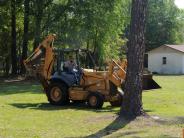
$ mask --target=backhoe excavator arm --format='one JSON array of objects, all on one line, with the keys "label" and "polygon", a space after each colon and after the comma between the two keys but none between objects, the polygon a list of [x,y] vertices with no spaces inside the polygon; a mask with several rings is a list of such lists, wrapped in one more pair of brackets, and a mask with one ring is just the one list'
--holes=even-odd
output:
[{"label": "backhoe excavator arm", "polygon": [[44,88],[47,88],[48,86],[48,80],[50,79],[52,70],[53,69],[54,59],[53,44],[54,40],[56,36],[57,35],[51,34],[44,39],[30,56],[25,60],[24,59],[24,64],[26,68],[27,71],[30,71],[35,73],[41,82]]}]

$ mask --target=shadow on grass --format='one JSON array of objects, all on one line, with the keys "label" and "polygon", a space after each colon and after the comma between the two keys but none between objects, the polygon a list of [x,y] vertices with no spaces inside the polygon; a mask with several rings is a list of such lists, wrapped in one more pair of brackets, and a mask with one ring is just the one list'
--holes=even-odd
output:
[{"label": "shadow on grass", "polygon": [[[86,138],[98,138],[110,135],[115,132],[118,131],[118,130],[123,128],[127,125],[132,121],[135,119],[128,119],[117,117],[114,121],[104,128],[95,133],[85,137]],[[141,133],[140,131],[131,131],[133,132],[129,132],[121,133],[117,135],[115,136],[117,137],[121,137],[119,136],[124,137],[122,136],[126,137],[126,136],[134,134]]]},{"label": "shadow on grass", "polygon": [[[123,128],[130,123],[130,122],[135,120],[136,119],[132,119],[128,120],[123,118],[119,118],[119,117],[114,120],[114,121],[104,128],[93,134],[85,137],[88,138],[98,138],[110,135],[115,132]],[[159,121],[151,120],[154,121],[161,125],[167,125],[165,126],[172,125],[184,125],[184,117],[182,116],[178,117],[176,117],[172,119],[164,120],[166,121]],[[135,136],[141,133],[147,133],[147,131],[143,130],[142,131],[138,131],[132,130],[130,128],[130,130],[122,132],[122,130],[119,132],[114,134],[113,137],[126,137],[130,136],[139,138],[139,136]],[[158,137],[163,138],[177,138],[175,137],[174,137],[168,134],[162,134],[159,136],[150,136],[150,138]],[[147,136],[146,136],[143,138],[147,138]]]},{"label": "shadow on grass", "polygon": [[0,83],[0,95],[7,95],[20,93],[24,93],[29,92],[37,94],[38,93],[42,92],[41,86],[38,83],[34,82],[30,82],[22,81],[20,82],[12,82]]},{"label": "shadow on grass", "polygon": [[[86,110],[96,112],[113,112],[118,113],[119,109],[118,107],[113,107],[109,105],[102,107],[104,108],[98,109],[92,109],[88,107],[85,103],[71,103],[67,105],[63,106],[60,106],[52,105],[49,103],[11,103],[13,104],[8,104],[17,108],[23,109],[25,108],[29,109],[42,110],[52,111],[53,110],[63,110],[67,109],[82,110]],[[143,110],[146,112],[153,112],[153,110]]]},{"label": "shadow on grass", "polygon": [[136,134],[145,133],[147,131],[130,131],[126,132],[122,132],[115,135],[114,136],[114,137],[119,138],[126,137],[131,135],[135,135],[134,136],[134,138],[139,138],[141,137],[137,137],[135,136]]},{"label": "shadow on grass", "polygon": [[81,104],[83,103],[78,104],[74,103],[71,103],[67,105],[63,106],[58,106],[52,105],[49,103],[11,103],[13,104],[8,104],[17,108],[23,109],[27,109],[42,110],[52,111],[55,110],[64,110],[68,109],[81,110],[85,110],[95,112],[116,112],[114,113],[118,112],[118,109],[111,106],[106,106],[101,109],[92,109],[88,107],[85,103]]},{"label": "shadow on grass", "polygon": [[[110,106],[106,106],[101,109],[95,110],[97,109],[91,109],[84,104],[82,104],[70,103],[69,105],[65,106],[54,106],[48,103],[14,103],[9,105],[16,107],[17,108],[23,109],[38,110],[45,110],[49,111],[58,110],[65,110],[69,109],[78,110],[84,110],[86,111],[99,113],[102,112],[110,112],[114,114],[118,114],[119,110],[120,109]],[[103,137],[109,135],[110,135],[118,130],[123,128],[127,125],[132,121],[135,119],[131,118],[133,119],[129,119],[121,118],[117,117],[114,121],[104,128],[93,134],[88,136],[84,136],[87,138],[96,138]],[[123,132],[116,134],[116,137],[125,137],[131,135],[135,135],[139,133],[145,133],[142,131],[130,131],[126,132]],[[147,112],[151,112],[151,110],[147,110]]]},{"label": "shadow on grass", "polygon": [[144,112],[149,113],[150,112],[154,112],[154,110],[146,109],[144,109]]}]

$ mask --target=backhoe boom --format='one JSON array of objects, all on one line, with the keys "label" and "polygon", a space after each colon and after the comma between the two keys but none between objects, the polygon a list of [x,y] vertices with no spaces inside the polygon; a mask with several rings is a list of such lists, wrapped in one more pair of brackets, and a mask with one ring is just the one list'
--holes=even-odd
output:
[{"label": "backhoe boom", "polygon": [[24,59],[24,64],[27,70],[35,73],[40,80],[44,88],[47,88],[48,86],[48,81],[51,77],[52,68],[53,68],[54,59],[53,44],[54,40],[56,36],[57,35],[51,34],[44,39],[29,57],[25,60]]}]

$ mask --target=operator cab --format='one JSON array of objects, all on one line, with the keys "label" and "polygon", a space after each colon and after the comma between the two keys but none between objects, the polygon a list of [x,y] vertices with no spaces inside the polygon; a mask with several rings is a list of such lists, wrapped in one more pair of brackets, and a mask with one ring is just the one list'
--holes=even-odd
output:
[{"label": "operator cab", "polygon": [[[54,72],[51,78],[52,79],[58,79],[63,81],[69,86],[79,85],[80,83],[81,76],[83,72],[83,70],[81,67],[81,66],[87,68],[87,69],[96,67],[95,66],[95,64],[92,58],[90,51],[83,49],[71,49],[67,48],[69,49],[55,49],[56,59],[54,66],[53,72]],[[66,62],[70,62],[69,60],[72,55],[72,62],[77,65],[71,70],[66,68],[65,66]]]}]

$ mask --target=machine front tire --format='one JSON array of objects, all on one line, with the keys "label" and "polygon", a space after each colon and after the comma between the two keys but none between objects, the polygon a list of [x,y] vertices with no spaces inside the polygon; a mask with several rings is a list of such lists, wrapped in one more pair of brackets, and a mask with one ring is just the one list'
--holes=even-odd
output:
[{"label": "machine front tire", "polygon": [[89,94],[87,98],[87,105],[92,108],[97,109],[103,108],[102,107],[104,103],[104,98],[102,94],[95,92],[93,92]]},{"label": "machine front tire", "polygon": [[51,103],[49,104],[56,105],[65,105],[69,103],[68,90],[66,85],[61,83],[51,83],[48,89],[48,94],[47,92],[48,101]]}]

